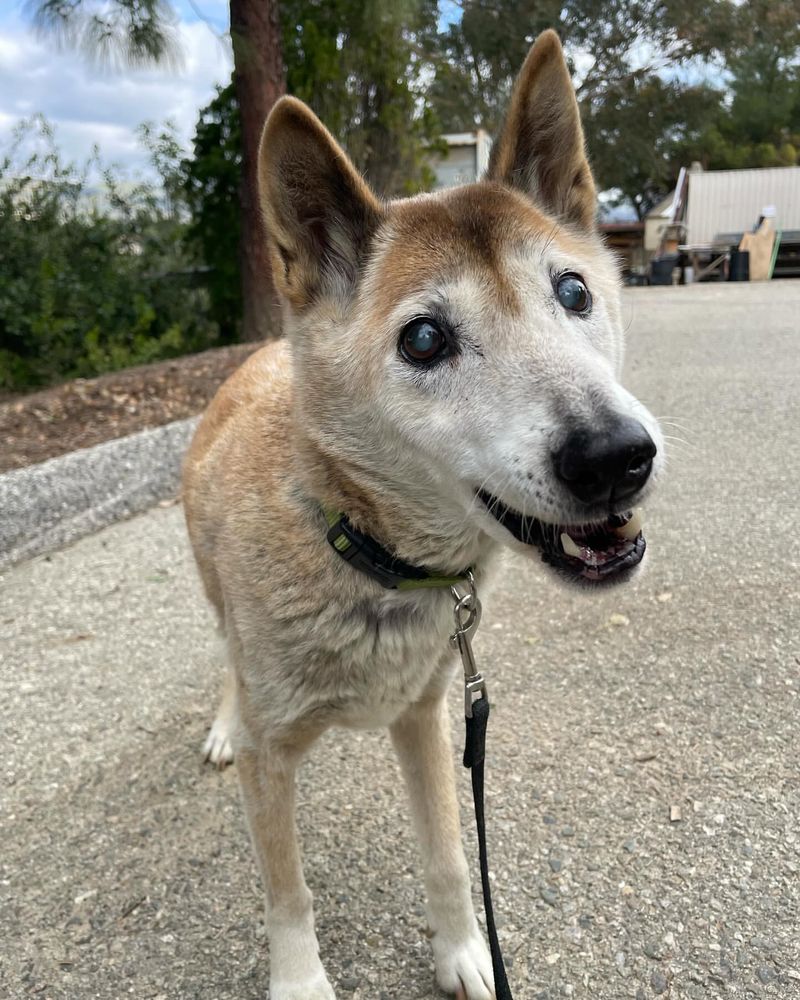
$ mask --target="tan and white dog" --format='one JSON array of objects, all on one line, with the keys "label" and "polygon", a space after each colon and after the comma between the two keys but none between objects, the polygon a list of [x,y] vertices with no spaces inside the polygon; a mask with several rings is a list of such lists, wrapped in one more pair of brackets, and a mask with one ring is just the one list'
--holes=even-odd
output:
[{"label": "tan and white dog", "polygon": [[503,545],[546,561],[563,577],[595,586],[629,578],[645,552],[638,519],[630,516],[661,466],[661,439],[655,419],[619,384],[623,339],[617,267],[595,229],[596,199],[573,90],[557,35],[547,31],[535,43],[522,69],[485,180],[463,187],[385,204],[374,195],[309,108],[289,97],[278,102],[266,123],[260,150],[261,194],[276,284],[285,306],[287,337],[258,351],[220,390],[197,429],[185,466],[184,497],[190,537],[208,597],[218,613],[230,661],[223,702],[205,747],[210,760],[222,764],[236,758],[247,818],[266,891],[272,1000],[329,1000],[335,996],[320,959],[309,892],[304,879],[294,820],[294,770],[317,737],[329,727],[389,727],[406,778],[421,848],[437,979],[442,989],[471,1000],[493,997],[492,963],[475,919],[460,832],[444,697],[456,666],[448,641],[453,601],[447,589],[388,590],[343,561],[326,541],[326,511],[336,511],[400,559],[435,574],[456,575],[471,567],[482,594],[493,554]]}]

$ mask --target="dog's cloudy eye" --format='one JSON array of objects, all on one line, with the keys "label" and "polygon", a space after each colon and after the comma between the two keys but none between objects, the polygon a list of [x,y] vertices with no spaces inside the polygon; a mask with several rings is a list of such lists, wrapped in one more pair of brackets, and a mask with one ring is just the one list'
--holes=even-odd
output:
[{"label": "dog's cloudy eye", "polygon": [[428,363],[440,357],[446,352],[447,342],[443,333],[433,321],[428,319],[415,319],[404,328],[400,340],[400,352],[408,360],[414,362]]},{"label": "dog's cloudy eye", "polygon": [[556,293],[561,304],[569,311],[584,314],[589,312],[591,307],[591,296],[585,283],[577,274],[561,274],[556,283]]}]

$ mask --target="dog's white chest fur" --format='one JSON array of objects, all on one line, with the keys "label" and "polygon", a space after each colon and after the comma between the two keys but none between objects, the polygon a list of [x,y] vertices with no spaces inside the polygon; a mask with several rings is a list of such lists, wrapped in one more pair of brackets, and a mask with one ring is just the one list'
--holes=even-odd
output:
[{"label": "dog's white chest fur", "polygon": [[[433,688],[445,688],[452,676],[456,660],[448,640],[453,627],[452,598],[448,589],[403,594],[393,591],[322,608],[312,622],[299,622],[280,632],[278,656],[282,682],[273,686],[272,669],[266,663],[263,674],[249,679],[253,688],[259,691],[264,708],[278,725],[307,718],[324,718],[327,724],[359,728],[375,728],[389,725],[409,706]],[[298,684],[286,685],[286,676],[296,676]]]},{"label": "dog's white chest fur", "polygon": [[[340,658],[341,682],[338,696],[344,699],[342,721],[345,725],[369,728],[388,725],[411,703],[417,701],[428,687],[434,675],[442,675],[442,658],[454,659],[447,643],[452,619],[452,601],[448,591],[439,594],[428,591],[414,598],[389,592],[375,605],[353,609],[342,635],[346,642]],[[440,682],[445,684],[453,671],[448,665]]]}]

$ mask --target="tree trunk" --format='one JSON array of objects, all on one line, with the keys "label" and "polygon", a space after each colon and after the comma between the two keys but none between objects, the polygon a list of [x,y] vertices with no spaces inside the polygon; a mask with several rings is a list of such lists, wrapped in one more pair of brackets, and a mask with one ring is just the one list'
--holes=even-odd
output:
[{"label": "tree trunk", "polygon": [[274,289],[258,195],[257,172],[258,145],[265,120],[274,103],[285,91],[285,83],[278,6],[277,0],[230,0],[230,14],[234,59],[234,77],[241,118],[242,154],[242,172],[240,184],[241,233],[239,250],[243,300],[242,338],[247,341],[256,341],[279,336],[281,331],[280,310]]}]

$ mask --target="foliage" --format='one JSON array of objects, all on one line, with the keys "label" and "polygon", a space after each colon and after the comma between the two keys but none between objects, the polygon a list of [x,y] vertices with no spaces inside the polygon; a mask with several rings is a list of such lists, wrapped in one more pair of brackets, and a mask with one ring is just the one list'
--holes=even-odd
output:
[{"label": "foliage", "polygon": [[[436,145],[441,129],[425,96],[423,69],[429,66],[436,33],[437,4],[429,0],[400,0],[392,6],[373,0],[286,0],[280,5],[288,91],[308,103],[342,143],[355,163],[377,190],[386,194],[409,194],[431,186],[433,179],[427,152]],[[239,273],[240,220],[237,205],[241,159],[241,127],[235,87],[218,88],[214,99],[200,112],[193,141],[193,156],[183,162],[185,196],[192,216],[187,232],[208,267],[205,282],[211,301],[211,315],[219,326],[221,343],[237,339],[242,306]]]},{"label": "foliage", "polygon": [[231,82],[225,89],[218,86],[216,96],[200,113],[193,142],[193,156],[182,163],[184,194],[191,216],[186,236],[208,268],[203,282],[209,294],[211,318],[218,324],[220,343],[230,343],[238,339],[242,306],[242,288],[239,276],[240,218],[238,204],[241,164],[240,121],[234,86]]},{"label": "foliage", "polygon": [[[463,18],[450,26],[444,39],[446,58],[436,69],[432,96],[439,115],[451,130],[470,130],[477,125],[496,133],[518,69],[536,35],[546,27],[557,25],[573,70],[593,165],[600,187],[618,190],[621,201],[630,201],[641,218],[669,189],[683,157],[707,127],[719,98],[709,86],[686,86],[662,76],[665,67],[675,67],[696,54],[708,55],[733,31],[727,18],[722,26],[716,15],[728,8],[723,0],[695,0],[682,4],[647,0],[632,4],[624,0],[570,0],[566,4],[548,0],[463,0]],[[709,30],[716,23],[716,35]]]},{"label": "foliage", "polygon": [[[110,169],[103,169],[96,154],[82,169],[62,162],[48,124],[40,118],[20,124],[10,148],[0,155],[0,386],[7,389],[44,384],[62,378],[85,376],[205,348],[215,342],[215,327],[208,321],[205,293],[187,286],[185,272],[191,265],[179,248],[184,223],[156,185],[127,183]],[[174,138],[167,130],[158,135],[150,131],[153,147],[162,154],[161,169],[168,175],[176,169],[167,156]],[[90,183],[99,174],[102,186]]]},{"label": "foliage", "polygon": [[442,57],[435,67],[431,90],[431,98],[447,131],[470,131],[479,126],[494,134],[498,129],[514,78],[533,41],[540,31],[558,24],[562,3],[550,0],[463,0],[461,18],[450,25],[440,40]]},{"label": "foliage", "polygon": [[431,100],[449,130],[469,130],[478,125],[494,133],[498,128],[516,74],[536,35],[545,28],[556,27],[575,71],[578,93],[583,105],[606,100],[610,90],[636,75],[649,75],[680,64],[692,56],[711,54],[730,33],[727,0],[687,0],[671,3],[660,0],[566,0],[463,0],[461,20],[451,24],[442,39],[444,59],[436,68]]},{"label": "foliage", "polygon": [[438,6],[435,0],[395,0],[390,5],[381,0],[283,0],[281,10],[287,91],[307,102],[332,131],[376,190],[383,195],[408,194],[429,187],[434,179],[427,163],[426,148],[442,131],[428,99],[425,73],[429,68],[436,39]]},{"label": "foliage", "polygon": [[178,58],[174,11],[166,0],[28,0],[34,23],[42,34],[52,34],[66,46],[81,49],[91,60],[104,64],[140,65],[161,63]]},{"label": "foliage", "polygon": [[757,0],[737,8],[737,18],[727,63],[730,76],[727,99],[704,136],[700,158],[706,167],[714,169],[797,165],[800,160],[800,4],[795,0]]},{"label": "foliage", "polygon": [[[616,188],[642,217],[673,185],[679,166],[697,158],[709,168],[795,164],[800,146],[798,59],[800,4],[797,0],[755,0],[744,5],[727,0],[602,0],[567,0],[462,0],[463,17],[448,28],[443,40],[445,57],[435,70],[431,99],[443,123],[451,130],[470,130],[477,125],[496,132],[516,73],[534,37],[542,28],[557,25],[572,66],[592,160],[601,188]],[[698,71],[713,82],[697,83]]]},{"label": "foliage", "polygon": [[[287,89],[313,106],[378,192],[389,195],[417,192],[432,185],[428,153],[439,148],[441,131],[498,130],[515,75],[537,33],[556,25],[571,63],[593,164],[601,188],[614,190],[642,216],[671,188],[679,167],[697,159],[708,169],[800,163],[800,0],[508,0],[457,0],[459,15],[440,32],[437,0],[281,0],[280,13]],[[129,184],[93,160],[80,169],[61,163],[45,122],[26,123],[0,166],[0,386],[34,384],[71,375],[84,375],[237,339],[241,336],[240,203],[242,128],[234,87],[229,84],[199,114],[191,157],[183,159],[172,129],[143,126],[139,134],[161,179],[159,185]],[[37,26],[107,62],[152,63],[175,57],[174,9],[168,0],[28,0]],[[41,148],[26,158],[21,151],[33,135]],[[104,195],[98,195],[89,178],[101,171]]]},{"label": "foliage", "polygon": [[701,155],[707,124],[718,113],[720,94],[706,85],[683,86],[675,81],[665,81],[655,74],[634,74],[616,84],[607,101],[584,106],[584,123],[594,171],[600,189],[615,189],[621,193],[620,201],[628,201],[640,220],[661,200],[674,184],[679,169]]}]

